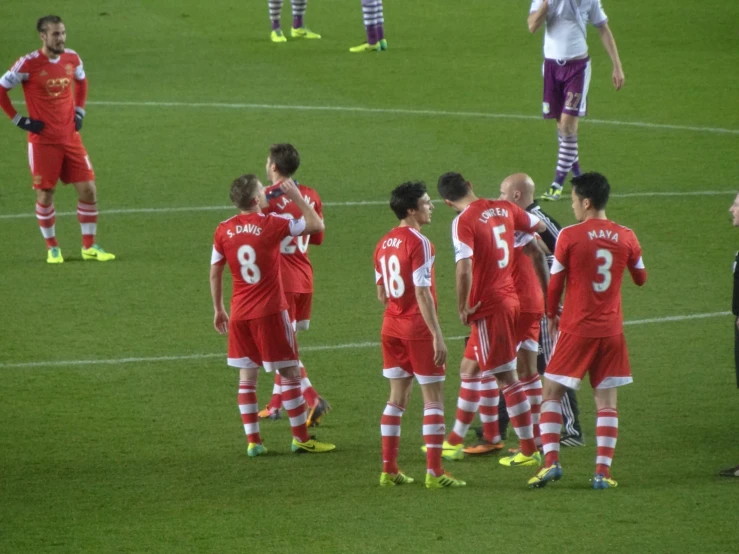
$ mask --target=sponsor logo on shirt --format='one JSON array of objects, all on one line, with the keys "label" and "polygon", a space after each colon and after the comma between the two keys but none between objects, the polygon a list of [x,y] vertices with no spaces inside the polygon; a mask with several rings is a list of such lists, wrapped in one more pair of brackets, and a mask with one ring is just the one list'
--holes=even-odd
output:
[{"label": "sponsor logo on shirt", "polygon": [[57,97],[63,93],[66,88],[68,88],[72,80],[68,78],[53,78],[46,81],[46,89],[48,94],[53,97]]}]

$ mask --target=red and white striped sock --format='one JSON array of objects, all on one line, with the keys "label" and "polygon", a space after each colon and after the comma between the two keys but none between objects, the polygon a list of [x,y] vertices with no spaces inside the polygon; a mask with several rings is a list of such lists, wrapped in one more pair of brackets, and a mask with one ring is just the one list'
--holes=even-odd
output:
[{"label": "red and white striped sock", "polygon": [[499,403],[499,388],[497,384],[497,380],[493,377],[484,377],[481,382],[479,412],[483,430],[483,436],[486,441],[493,443],[499,443],[501,440],[499,424],[499,413],[498,409]]},{"label": "red and white striped sock", "polygon": [[46,205],[36,202],[36,215],[41,232],[46,242],[47,248],[57,247],[58,243],[55,237],[55,209],[53,203]]},{"label": "red and white striped sock", "polygon": [[535,374],[521,381],[521,384],[528,398],[531,409],[531,416],[535,441],[537,448],[542,446],[542,441],[540,435],[540,417],[541,405],[543,398],[543,389],[540,376]]},{"label": "red and white striped sock", "polygon": [[309,407],[314,407],[318,401],[319,396],[313,387],[309,379],[305,368],[301,361],[300,363],[301,373],[301,390],[306,402]]},{"label": "red and white striped sock", "polygon": [[601,474],[610,478],[610,468],[614,454],[618,435],[618,413],[616,409],[605,408],[598,410],[597,414],[596,429],[597,453],[595,474]]},{"label": "red and white striped sock", "polygon": [[277,410],[281,409],[282,405],[281,386],[281,377],[279,372],[275,372],[275,376],[272,396],[268,405],[268,410]]},{"label": "red and white striped sock", "polygon": [[559,461],[560,441],[560,435],[563,422],[561,402],[558,400],[549,400],[542,403],[541,408],[540,426],[543,451],[545,458],[545,467],[550,467],[555,463]]},{"label": "red and white striped sock", "polygon": [[423,431],[424,440],[427,450],[426,454],[427,460],[427,472],[433,476],[438,477],[443,473],[443,469],[441,459],[442,447],[446,429],[444,419],[444,407],[442,402],[429,402],[424,404]]},{"label": "red and white striped sock", "polygon": [[258,413],[259,412],[256,393],[256,382],[243,380],[239,381],[238,396],[238,405],[248,442],[251,443],[261,444],[262,440],[260,434]]},{"label": "red and white striped sock", "polygon": [[77,215],[81,228],[83,249],[90,248],[95,242],[96,228],[98,212],[96,202],[89,203],[78,201],[77,208]]},{"label": "red and white striped sock", "polygon": [[405,410],[398,405],[388,402],[381,418],[381,434],[382,444],[383,472],[393,474],[397,474],[399,471],[397,463],[401,426],[401,419]]},{"label": "red and white striped sock", "polygon": [[501,390],[505,398],[507,410],[511,424],[515,431],[519,439],[522,453],[527,456],[531,455],[537,450],[533,435],[533,426],[531,420],[531,408],[527,396],[522,387],[520,381],[517,381]]},{"label": "red and white striped sock", "polygon": [[453,445],[458,445],[464,443],[464,438],[477,412],[480,401],[480,394],[481,378],[478,376],[462,375],[457,407],[455,424],[453,430],[449,435],[448,442]]},{"label": "red and white striped sock", "polygon": [[293,437],[299,442],[307,442],[310,438],[307,431],[306,422],[307,416],[305,400],[301,392],[300,378],[289,378],[282,377],[282,401],[288,415],[292,431]]}]

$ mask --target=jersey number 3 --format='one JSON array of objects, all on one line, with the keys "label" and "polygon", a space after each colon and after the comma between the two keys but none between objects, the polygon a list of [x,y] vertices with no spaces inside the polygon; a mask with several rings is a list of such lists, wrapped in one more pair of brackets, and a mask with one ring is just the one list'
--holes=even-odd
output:
[{"label": "jersey number 3", "polygon": [[261,273],[259,268],[256,264],[256,253],[253,247],[249,245],[243,245],[237,250],[237,255],[240,266],[240,270],[242,278],[247,284],[255,284],[259,282],[261,278]]},{"label": "jersey number 3", "polygon": [[385,288],[386,293],[393,298],[398,298],[402,297],[405,291],[405,285],[401,275],[400,274],[400,263],[398,258],[396,255],[392,255],[386,260],[385,256],[380,257],[380,261]]},{"label": "jersey number 3", "polygon": [[604,249],[598,249],[596,252],[596,260],[603,260],[603,263],[599,264],[596,272],[604,278],[601,282],[592,281],[592,285],[595,292],[604,292],[610,287],[612,279],[612,275],[610,270],[613,262],[613,257],[611,251]]}]

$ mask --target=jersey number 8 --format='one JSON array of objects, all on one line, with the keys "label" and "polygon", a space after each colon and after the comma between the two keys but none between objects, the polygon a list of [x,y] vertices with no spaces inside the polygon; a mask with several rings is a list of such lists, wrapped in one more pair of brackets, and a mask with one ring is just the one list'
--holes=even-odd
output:
[{"label": "jersey number 8", "polygon": [[386,294],[394,298],[398,298],[402,297],[405,291],[405,285],[401,275],[400,274],[400,263],[398,258],[396,255],[392,255],[386,260],[386,256],[381,256],[380,261]]},{"label": "jersey number 8", "polygon": [[255,284],[259,282],[261,278],[261,273],[259,268],[256,264],[256,253],[253,247],[249,245],[242,245],[237,252],[237,257],[241,267],[240,270],[242,278],[247,284]]}]

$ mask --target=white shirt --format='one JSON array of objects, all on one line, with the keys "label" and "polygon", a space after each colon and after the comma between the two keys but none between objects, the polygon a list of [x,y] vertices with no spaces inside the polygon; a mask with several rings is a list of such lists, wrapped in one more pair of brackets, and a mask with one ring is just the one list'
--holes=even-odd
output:
[{"label": "white shirt", "polygon": [[[549,0],[548,12],[546,18],[546,27],[544,41],[544,57],[549,59],[562,60],[567,60],[586,55],[588,51],[586,39],[586,28],[588,21],[597,28],[607,23],[608,19],[601,4],[601,0]],[[532,0],[530,14],[536,11],[543,5],[543,0]]]}]

